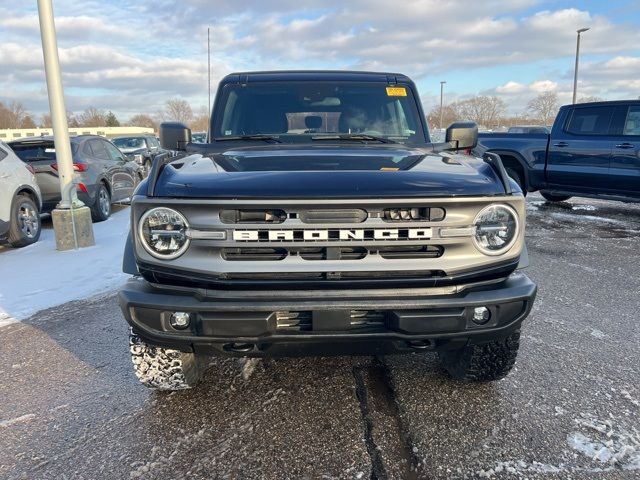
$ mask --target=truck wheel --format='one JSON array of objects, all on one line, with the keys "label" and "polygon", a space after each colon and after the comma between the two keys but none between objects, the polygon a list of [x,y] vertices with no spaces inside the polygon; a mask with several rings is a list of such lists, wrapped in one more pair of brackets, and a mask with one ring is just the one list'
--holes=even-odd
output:
[{"label": "truck wheel", "polygon": [[101,182],[98,187],[98,189],[94,203],[91,207],[91,212],[92,218],[94,222],[100,222],[108,219],[111,213],[111,197],[107,188],[105,184]]},{"label": "truck wheel", "polygon": [[565,201],[571,198],[571,196],[565,195],[556,195],[551,193],[547,191],[540,191],[540,193],[547,201],[554,202],[560,202]]},{"label": "truck wheel", "polygon": [[453,378],[469,382],[474,381],[482,382],[498,380],[506,376],[515,364],[519,346],[520,331],[516,331],[506,338],[482,344],[470,345],[457,349],[439,352],[439,358],[443,366]]},{"label": "truck wheel", "polygon": [[35,243],[39,239],[41,231],[41,222],[37,207],[33,200],[29,195],[21,194],[15,197],[12,207],[9,232],[7,242],[12,247],[23,247]]},{"label": "truck wheel", "polygon": [[130,332],[130,351],[134,367],[134,371],[140,382],[148,388],[171,391],[191,388],[196,385],[201,377],[201,370],[198,359],[194,353],[188,353],[173,349],[165,348],[147,344],[136,334]]}]

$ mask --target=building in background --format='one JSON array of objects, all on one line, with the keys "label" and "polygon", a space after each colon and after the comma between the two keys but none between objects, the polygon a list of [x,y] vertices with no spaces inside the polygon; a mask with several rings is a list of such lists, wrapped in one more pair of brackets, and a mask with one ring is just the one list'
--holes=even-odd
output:
[{"label": "building in background", "polygon": [[[126,135],[149,134],[154,134],[154,128],[130,126],[124,127],[85,127],[69,128],[69,133],[71,136],[78,135],[99,135],[108,138],[113,138]],[[52,128],[34,128],[32,129],[0,129],[0,140],[7,141],[23,138],[54,135]]]}]

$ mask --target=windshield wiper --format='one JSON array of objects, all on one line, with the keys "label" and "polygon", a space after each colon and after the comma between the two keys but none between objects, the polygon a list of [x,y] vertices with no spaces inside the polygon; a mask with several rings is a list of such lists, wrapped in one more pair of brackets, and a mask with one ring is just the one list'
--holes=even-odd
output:
[{"label": "windshield wiper", "polygon": [[270,141],[276,143],[282,143],[282,141],[276,137],[271,135],[261,134],[253,134],[249,135],[228,136],[216,138],[215,137],[214,142],[220,141],[247,140],[257,140]]},{"label": "windshield wiper", "polygon": [[315,136],[311,139],[315,141],[328,140],[334,140],[357,141],[377,141],[381,143],[398,143],[398,142],[382,137],[366,134],[340,134],[336,135],[329,135]]}]

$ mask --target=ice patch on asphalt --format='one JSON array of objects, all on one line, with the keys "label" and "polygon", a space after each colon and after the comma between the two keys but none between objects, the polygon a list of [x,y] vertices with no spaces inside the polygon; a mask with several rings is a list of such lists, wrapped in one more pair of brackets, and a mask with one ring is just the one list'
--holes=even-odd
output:
[{"label": "ice patch on asphalt", "polygon": [[249,380],[255,369],[260,362],[260,358],[250,358],[244,357],[240,360],[241,370],[241,374],[244,381]]},{"label": "ice patch on asphalt", "polygon": [[628,222],[614,219],[603,217],[591,215],[574,215],[566,213],[560,212],[550,212],[551,216],[557,219],[567,219],[575,221],[585,220],[593,222],[604,223],[615,225],[620,225],[629,227],[633,226]]},{"label": "ice patch on asphalt", "polygon": [[580,426],[582,431],[573,432],[567,435],[567,441],[570,447],[592,460],[602,464],[613,466],[627,470],[640,470],[640,433],[634,426],[629,429],[614,425],[615,418],[602,420],[590,415],[583,414],[581,418],[575,420],[576,424]]},{"label": "ice patch on asphalt", "polygon": [[27,422],[35,418],[35,414],[27,414],[12,419],[1,421],[0,422],[0,428],[5,428],[18,424]]},{"label": "ice patch on asphalt", "polygon": [[62,252],[56,251],[54,232],[52,228],[43,229],[40,239],[37,243],[24,248],[0,252],[0,270],[2,277],[0,284],[0,327],[25,319],[41,310],[59,305],[70,301],[82,299],[114,290],[126,280],[128,276],[122,272],[122,257],[129,226],[129,208],[115,212],[108,220],[93,225],[96,246]]}]

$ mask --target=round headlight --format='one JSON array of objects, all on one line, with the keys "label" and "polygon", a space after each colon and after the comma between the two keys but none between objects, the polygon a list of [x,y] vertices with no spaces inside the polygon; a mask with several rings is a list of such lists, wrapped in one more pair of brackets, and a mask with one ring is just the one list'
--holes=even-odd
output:
[{"label": "round headlight", "polygon": [[178,212],[169,208],[159,207],[147,211],[141,218],[139,222],[139,236],[142,244],[148,253],[157,258],[167,260],[174,259],[182,255],[189,245],[189,239],[187,235],[188,224],[184,216]]},{"label": "round headlight", "polygon": [[505,253],[513,245],[517,238],[519,227],[518,216],[515,210],[511,207],[506,205],[497,204],[488,206],[479,212],[475,219],[474,225],[476,229],[474,240],[476,247],[483,253],[487,255],[499,255]]}]

